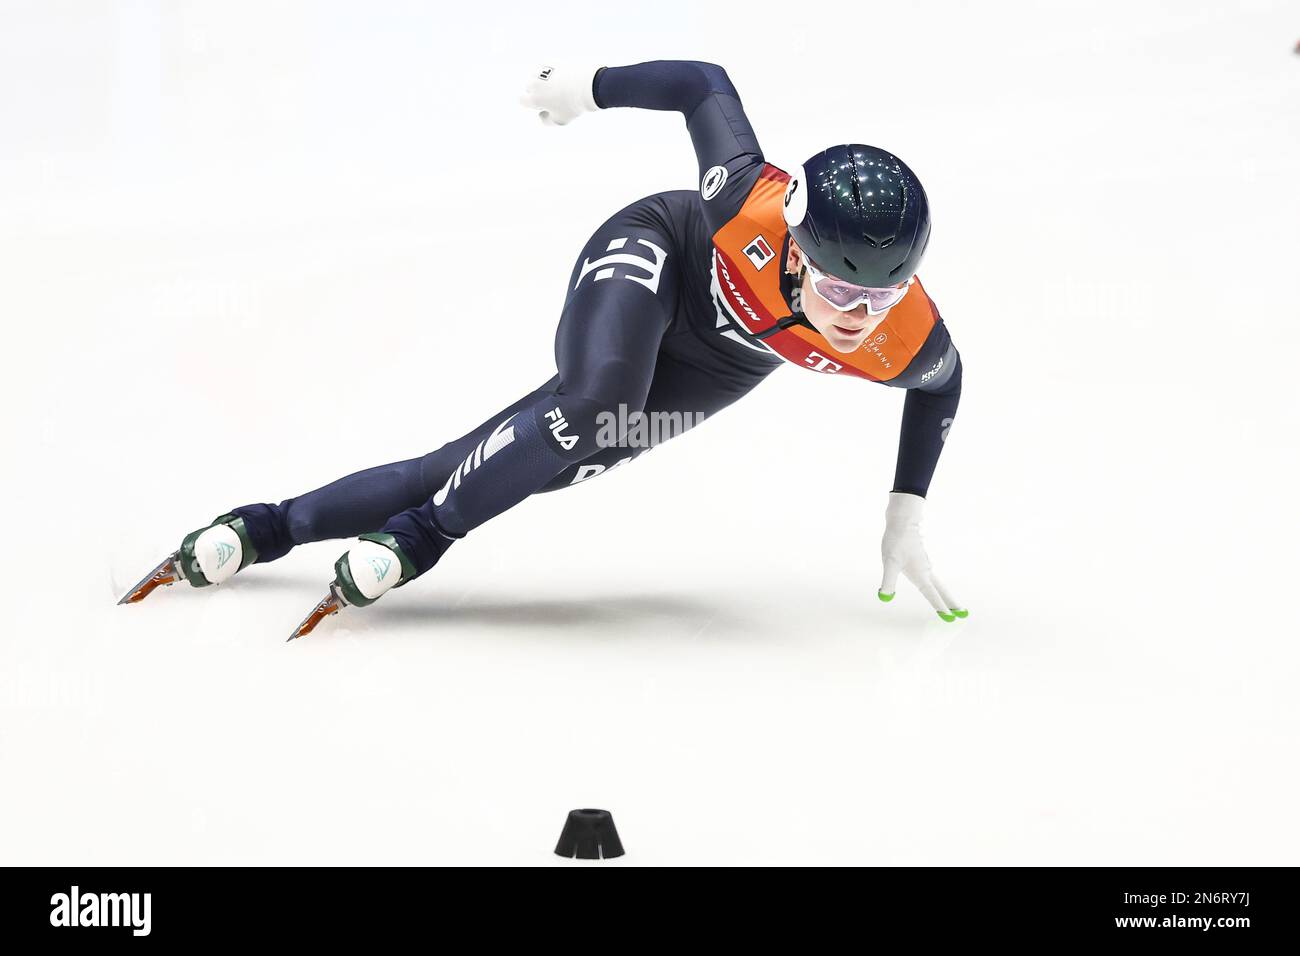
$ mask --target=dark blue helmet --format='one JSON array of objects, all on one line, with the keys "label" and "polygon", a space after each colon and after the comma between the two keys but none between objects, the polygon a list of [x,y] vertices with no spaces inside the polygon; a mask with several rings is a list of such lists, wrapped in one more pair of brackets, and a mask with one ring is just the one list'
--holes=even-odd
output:
[{"label": "dark blue helmet", "polygon": [[784,197],[784,215],[792,236],[819,270],[854,284],[878,288],[893,286],[911,277],[917,270],[930,236],[930,217],[927,196],[915,174],[900,159],[882,149],[858,144],[834,146],[812,156],[791,178]]}]

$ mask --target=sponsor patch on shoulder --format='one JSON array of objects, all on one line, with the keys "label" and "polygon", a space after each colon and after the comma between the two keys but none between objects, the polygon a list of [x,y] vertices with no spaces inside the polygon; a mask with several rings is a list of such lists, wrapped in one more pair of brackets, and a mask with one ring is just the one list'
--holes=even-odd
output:
[{"label": "sponsor patch on shoulder", "polygon": [[715,165],[706,171],[701,181],[700,191],[703,200],[708,201],[715,197],[721,190],[725,184],[728,174],[727,167],[720,165]]}]

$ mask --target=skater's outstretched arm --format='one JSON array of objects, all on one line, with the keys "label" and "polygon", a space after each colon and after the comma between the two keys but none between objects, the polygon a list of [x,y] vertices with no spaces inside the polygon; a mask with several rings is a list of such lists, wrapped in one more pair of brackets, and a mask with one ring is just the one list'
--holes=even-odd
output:
[{"label": "skater's outstretched arm", "polygon": [[960,401],[962,378],[961,358],[940,319],[925,344],[901,376],[892,382],[908,389],[903,411],[894,486],[886,512],[886,527],[882,543],[883,578],[878,594],[882,601],[892,601],[900,573],[913,582],[944,621],[967,617],[967,612],[933,572],[920,533],[924,501]]},{"label": "skater's outstretched arm", "polygon": [[594,81],[595,101],[601,108],[626,107],[679,112],[684,116],[696,153],[701,176],[717,165],[727,166],[730,176],[763,163],[763,155],[752,127],[744,112],[739,96],[726,71],[719,65],[696,61],[664,60],[599,70]]},{"label": "skater's outstretched arm", "polygon": [[545,123],[562,126],[583,112],[616,107],[628,107],[682,113],[698,160],[701,193],[706,213],[716,228],[734,217],[764,165],[764,156],[734,86],[723,67],[707,62],[680,60],[658,60],[628,66],[606,67],[593,71],[583,68],[544,68],[529,84],[521,102],[539,111]]}]

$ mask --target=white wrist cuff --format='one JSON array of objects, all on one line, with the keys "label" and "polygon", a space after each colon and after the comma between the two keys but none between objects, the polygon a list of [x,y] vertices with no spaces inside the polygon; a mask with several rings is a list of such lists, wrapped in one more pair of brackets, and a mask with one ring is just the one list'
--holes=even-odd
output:
[{"label": "white wrist cuff", "polygon": [[886,517],[887,523],[899,523],[919,524],[923,514],[925,499],[914,494],[899,492],[891,492],[886,511]]}]

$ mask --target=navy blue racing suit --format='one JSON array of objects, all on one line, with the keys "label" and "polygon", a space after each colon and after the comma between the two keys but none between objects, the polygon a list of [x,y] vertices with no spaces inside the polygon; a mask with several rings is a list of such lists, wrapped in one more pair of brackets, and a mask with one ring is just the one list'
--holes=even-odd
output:
[{"label": "navy blue racing suit", "polygon": [[[702,190],[664,192],[641,199],[616,213],[592,234],[574,264],[555,337],[556,375],[466,434],[421,457],[367,469],[278,504],[252,504],[232,510],[242,517],[260,562],[275,560],[298,544],[383,530],[394,536],[419,574],[431,568],[453,542],[534,493],[568,487],[629,461],[670,436],[733,403],[792,357],[776,343],[783,336],[804,352],[818,339],[791,301],[795,298],[783,263],[789,239],[754,199],[765,188],[779,190],[783,173],[766,163],[735,91],[721,67],[688,61],[659,61],[599,71],[592,90],[600,107],[635,107],[682,112],[700,163]],[[886,384],[908,387],[894,489],[925,495],[960,394],[960,360],[935,310]],[[742,235],[758,219],[764,240],[745,249],[750,268],[764,269],[772,259],[767,295],[775,321],[767,331],[754,334],[754,314],[738,315],[736,285],[729,277],[742,271],[729,258],[721,260],[727,283],[720,283],[715,253],[726,251],[721,236]],[[820,353],[803,362],[818,371],[834,371]]]}]

